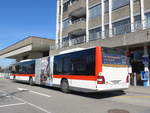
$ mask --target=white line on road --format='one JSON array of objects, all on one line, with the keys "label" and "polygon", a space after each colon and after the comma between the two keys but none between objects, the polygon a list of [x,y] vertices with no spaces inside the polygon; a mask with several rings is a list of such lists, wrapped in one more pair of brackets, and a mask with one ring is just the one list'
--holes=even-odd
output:
[{"label": "white line on road", "polygon": [[17,88],[18,90],[23,91],[28,91],[28,89],[22,88]]},{"label": "white line on road", "polygon": [[15,99],[16,97],[16,99],[25,103],[29,105],[42,111],[46,113],[52,113],[43,108],[31,103],[20,98],[14,96]]},{"label": "white line on road", "polygon": [[32,93],[37,94],[43,96],[48,97],[48,98],[52,96],[46,94],[34,91],[29,90],[27,89],[21,88],[17,88],[18,90],[23,91],[28,91]]},{"label": "white line on road", "polygon": [[33,91],[29,91],[29,92],[37,94],[43,96],[48,97],[52,97],[49,95],[45,94]]},{"label": "white line on road", "polygon": [[21,105],[25,104],[27,103],[18,103],[14,104],[10,104],[6,105],[1,105],[0,108],[4,107],[8,107]]},{"label": "white line on road", "polygon": [[[24,100],[21,98],[15,97],[17,96],[11,96],[18,100],[24,103],[11,104],[7,105],[3,105],[2,107],[15,106],[16,105],[27,104],[42,111],[46,113],[52,113],[43,108],[29,102]],[[6,91],[0,90],[0,92],[2,92],[7,94],[7,92]]]}]

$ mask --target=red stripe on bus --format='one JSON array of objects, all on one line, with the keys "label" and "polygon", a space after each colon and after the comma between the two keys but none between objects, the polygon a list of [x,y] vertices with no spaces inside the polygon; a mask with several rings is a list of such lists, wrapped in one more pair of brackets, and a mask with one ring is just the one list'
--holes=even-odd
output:
[{"label": "red stripe on bus", "polygon": [[95,54],[96,58],[96,61],[95,59],[96,63],[95,66],[96,64],[95,69],[95,73],[97,77],[99,74],[99,72],[102,72],[102,47],[98,47],[100,46],[96,47],[96,56]]},{"label": "red stripe on bus", "polygon": [[84,76],[80,75],[53,75],[53,78],[63,78],[70,79],[81,80],[85,80],[96,81],[96,76],[88,76],[82,75]]},{"label": "red stripe on bus", "polygon": [[18,76],[31,77],[35,77],[35,74],[12,74],[12,76]]}]

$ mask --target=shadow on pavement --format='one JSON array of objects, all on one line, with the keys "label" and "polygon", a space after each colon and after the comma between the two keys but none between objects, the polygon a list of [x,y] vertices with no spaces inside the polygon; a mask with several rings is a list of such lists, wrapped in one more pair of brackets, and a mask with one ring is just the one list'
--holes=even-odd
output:
[{"label": "shadow on pavement", "polygon": [[72,91],[71,94],[81,96],[90,98],[99,99],[109,98],[117,96],[125,95],[126,93],[123,91],[114,91],[104,92],[100,92],[88,93],[80,92]]},{"label": "shadow on pavement", "polygon": [[[90,93],[84,92],[74,91],[70,91],[70,93],[68,93],[68,94],[80,96],[89,98],[98,99],[111,98],[112,97],[125,95],[127,94],[123,91],[116,91],[102,92],[96,92]],[[33,88],[35,86],[43,88],[50,90],[62,92],[60,90],[60,88],[47,86],[41,85],[34,85]],[[30,85],[27,83],[18,81],[14,81],[17,83],[23,84],[26,85]],[[14,94],[18,92],[13,92],[15,93],[11,93]],[[64,92],[63,94],[65,94]]]}]

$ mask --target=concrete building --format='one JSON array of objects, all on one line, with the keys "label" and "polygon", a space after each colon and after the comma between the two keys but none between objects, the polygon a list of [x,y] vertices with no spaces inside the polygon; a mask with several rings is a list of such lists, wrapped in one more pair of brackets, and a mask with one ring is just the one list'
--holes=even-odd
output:
[{"label": "concrete building", "polygon": [[16,59],[18,61],[28,59],[32,59],[39,58],[47,56],[49,56],[49,48],[50,46],[55,44],[55,40],[51,40],[49,39],[43,38],[32,36],[30,37],[28,37],[14,44],[9,46],[10,47],[5,48],[2,50],[0,50],[0,58],[7,58]]},{"label": "concrete building", "polygon": [[56,45],[57,51],[53,51],[56,55],[59,51],[66,50],[71,48],[80,47],[91,47],[100,45],[110,47],[119,47],[126,48],[128,53],[130,54],[132,69],[133,67],[133,72],[140,73],[140,71],[149,71],[149,62],[144,64],[143,59],[149,58],[150,54],[150,0],[57,0],[57,32]]}]

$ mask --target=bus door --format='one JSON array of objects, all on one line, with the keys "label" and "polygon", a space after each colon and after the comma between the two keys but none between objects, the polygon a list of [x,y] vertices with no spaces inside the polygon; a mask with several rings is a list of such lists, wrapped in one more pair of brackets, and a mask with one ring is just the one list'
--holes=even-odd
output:
[{"label": "bus door", "polygon": [[52,71],[53,59],[52,57],[43,57],[45,58],[38,59],[36,60],[35,73],[35,83],[38,84],[50,86],[52,86],[52,73],[53,75]]}]

